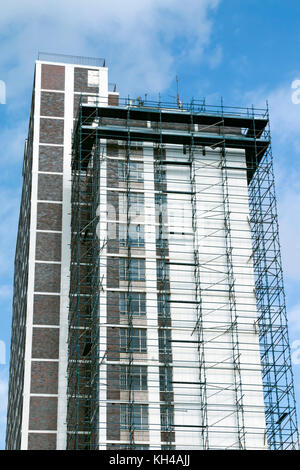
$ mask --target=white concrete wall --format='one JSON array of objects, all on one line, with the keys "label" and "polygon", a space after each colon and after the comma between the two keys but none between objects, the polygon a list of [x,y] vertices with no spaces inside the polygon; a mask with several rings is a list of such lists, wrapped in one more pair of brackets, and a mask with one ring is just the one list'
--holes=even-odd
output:
[{"label": "white concrete wall", "polygon": [[[209,429],[208,444],[210,448],[238,448],[236,397],[233,387],[234,382],[231,317],[228,293],[227,258],[225,253],[224,204],[219,150],[207,150],[206,155],[196,154],[196,198],[201,291],[202,299],[207,389],[207,408]],[[228,184],[233,271],[235,282],[235,296],[238,321],[238,337],[244,413],[246,448],[264,448],[265,421],[258,337],[254,325],[257,317],[253,274],[251,236],[248,218],[249,214],[244,152],[232,151],[227,154],[227,166],[241,167],[241,170],[228,170]],[[198,336],[193,331],[196,320],[196,313],[194,304],[171,303],[172,329],[173,377],[174,382],[199,382],[199,367],[197,345]],[[202,443],[200,426],[202,422],[199,399],[200,391],[198,385],[174,384],[176,448],[201,448]],[[169,234],[170,263],[193,263],[193,249],[191,211],[191,195],[168,194],[169,231],[186,233],[183,235]],[[172,300],[194,301],[194,267],[170,264],[170,284]],[[191,191],[189,167],[167,165],[168,190]],[[167,160],[181,159],[178,151],[167,148]],[[193,428],[179,428],[179,424],[193,425]],[[187,155],[182,155],[183,160],[187,160]]]},{"label": "white concrete wall", "polygon": [[[190,168],[185,165],[166,165],[167,191],[176,191],[188,194],[167,193],[167,215],[166,226],[168,237],[171,302],[173,376],[175,449],[198,449],[205,448],[202,432],[203,418],[201,399],[198,344],[198,332],[194,330],[197,318],[195,300],[194,243],[199,247],[200,276],[204,335],[204,349],[207,403],[203,404],[207,408],[208,432],[208,447],[218,449],[239,449],[238,440],[236,396],[234,389],[232,317],[228,293],[228,261],[225,250],[226,240],[224,225],[225,214],[220,151],[207,149],[205,157],[200,153],[195,153],[197,227],[196,240],[192,226],[192,214]],[[244,151],[230,151],[227,155],[227,166],[238,167],[242,169],[228,169],[228,186],[233,270],[237,319],[237,341],[239,345],[246,449],[263,449],[265,445],[265,422],[258,335],[255,326],[257,317],[253,275],[251,234],[248,219],[249,213]],[[151,145],[144,143],[145,238],[147,315],[147,346],[149,426],[149,445],[153,450],[160,447],[159,366],[156,274],[154,189],[153,172],[153,150]],[[166,160],[188,161],[188,155],[183,154],[182,146],[167,145],[166,150]],[[106,440],[103,422],[106,418],[105,407],[105,387],[101,387],[101,437]],[[100,309],[100,323],[105,325],[104,307],[105,302],[103,294]],[[105,352],[105,326],[102,326],[100,351]],[[100,237],[105,238],[105,227]],[[106,378],[102,374],[103,384]]]},{"label": "white concrete wall", "polygon": [[148,371],[148,399],[149,413],[148,417],[149,427],[149,435],[150,449],[160,449],[160,414],[159,363],[158,332],[157,326],[158,322],[157,299],[156,287],[157,283],[155,252],[156,235],[155,226],[155,209],[154,186],[154,172],[153,145],[145,144],[143,149],[144,157],[144,179],[145,201],[145,253],[146,261],[145,265],[146,269],[146,301],[147,323],[147,341]]},{"label": "white concrete wall", "polygon": [[[205,353],[208,399],[209,444],[210,448],[238,448],[237,433],[236,396],[232,386],[234,379],[232,351],[232,340],[231,317],[228,293],[227,258],[225,251],[224,209],[223,205],[222,172],[220,165],[220,151],[207,151],[205,158],[200,154],[196,162],[197,183],[197,203],[199,259],[201,266],[201,276],[204,324]],[[259,341],[253,325],[257,317],[254,289],[253,268],[250,256],[252,252],[250,227],[248,221],[249,210],[248,206],[247,183],[245,167],[245,157],[243,151],[231,151],[226,153],[226,167],[241,167],[241,170],[228,170],[228,184],[230,223],[230,234],[232,250],[233,273],[235,285],[235,298],[238,321],[238,337],[246,438],[246,448],[264,448],[264,439],[265,423],[261,371],[259,353]]]}]

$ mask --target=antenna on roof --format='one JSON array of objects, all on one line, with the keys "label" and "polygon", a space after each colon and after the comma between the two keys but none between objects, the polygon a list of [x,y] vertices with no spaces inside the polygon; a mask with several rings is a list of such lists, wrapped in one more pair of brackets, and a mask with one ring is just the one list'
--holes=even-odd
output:
[{"label": "antenna on roof", "polygon": [[177,92],[177,105],[179,109],[182,108],[182,102],[180,101],[179,90],[179,84],[178,77],[176,74],[176,78]]}]

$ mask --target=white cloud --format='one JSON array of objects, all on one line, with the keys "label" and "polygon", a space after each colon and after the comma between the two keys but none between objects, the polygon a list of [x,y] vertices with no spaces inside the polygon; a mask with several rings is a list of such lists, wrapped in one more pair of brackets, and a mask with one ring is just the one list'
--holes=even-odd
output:
[{"label": "white cloud", "polygon": [[284,277],[291,281],[300,281],[300,253],[299,247],[300,220],[300,105],[294,104],[292,100],[292,94],[294,90],[291,88],[292,80],[278,86],[272,90],[261,89],[244,94],[245,103],[249,105],[253,102],[255,107],[266,108],[266,99],[269,104],[272,144],[274,159],[275,177],[276,183],[281,247],[284,272]]},{"label": "white cloud", "polygon": [[290,149],[296,150],[296,152],[300,152],[300,104],[294,104],[292,98],[292,94],[295,90],[291,89],[292,80],[280,85],[272,90],[261,89],[244,94],[245,101],[248,105],[254,103],[255,107],[266,108],[266,101],[268,101],[270,114],[271,129],[273,137],[276,136],[276,144],[288,144]]},{"label": "white cloud", "polygon": [[299,209],[300,205],[300,105],[297,105],[292,102],[292,94],[291,83],[287,82],[270,93],[268,99],[270,106],[270,117],[273,142],[273,152],[274,156],[277,188],[280,235],[284,273],[289,280],[300,281],[300,251],[298,248],[299,244],[300,224],[300,213]]},{"label": "white cloud", "polygon": [[[290,280],[300,281],[300,249],[299,251],[300,218],[299,210],[300,204],[300,185],[293,185],[293,175],[290,179],[290,189],[285,181],[280,184],[280,190],[281,196],[278,201],[279,222],[283,264],[284,272]],[[300,178],[300,174],[296,172]]]},{"label": "white cloud", "polygon": [[[180,0],[85,0],[11,0],[1,7],[0,24],[1,36],[0,79],[5,81],[7,96],[5,108],[10,121],[0,132],[1,150],[0,161],[2,181],[6,179],[7,189],[3,188],[0,192],[0,274],[5,279],[0,291],[0,299],[5,301],[10,295],[10,290],[7,284],[13,269],[13,258],[19,208],[19,199],[15,186],[21,186],[21,163],[28,122],[28,118],[24,119],[25,114],[29,116],[29,101],[33,78],[33,67],[38,51],[79,55],[106,57],[110,73],[110,81],[116,81],[121,96],[163,92],[169,87],[177,72],[189,61],[199,64],[203,59],[203,54],[210,46],[213,13],[221,0],[189,0],[188,5]],[[0,373],[0,442],[4,439],[4,430],[7,380]],[[220,51],[214,47],[212,66],[221,60]],[[18,167],[18,175],[14,172]]]},{"label": "white cloud", "polygon": [[[9,70],[5,77],[9,96],[14,97],[22,90],[25,83],[31,82],[33,60],[38,50],[87,55],[106,56],[113,73],[113,79],[118,81],[125,96],[129,93],[155,92],[162,91],[170,84],[176,73],[178,62],[201,60],[203,51],[209,44],[212,27],[211,14],[219,4],[219,0],[189,0],[188,5],[180,0],[129,0],[125,2],[121,0],[88,0],[84,2],[77,0],[46,0],[42,2],[33,0],[11,0],[1,12],[0,27],[4,37],[3,52],[1,56],[1,63],[6,65]],[[8,68],[13,54],[16,64],[15,68]],[[220,52],[216,49],[215,61],[220,59]]]},{"label": "white cloud", "polygon": [[[11,0],[1,9],[0,22],[2,46],[0,60],[0,79],[4,79],[7,87],[7,101],[6,108],[11,119],[8,125],[0,130],[1,152],[0,166],[8,187],[13,186],[17,182],[21,185],[20,169],[28,123],[28,119],[24,119],[24,109],[29,117],[29,102],[33,76],[33,64],[39,50],[53,52],[93,56],[106,56],[111,73],[110,80],[118,82],[121,94],[142,94],[150,91],[154,93],[167,89],[174,78],[177,70],[183,62],[203,59],[203,49],[209,46],[212,27],[212,14],[221,0],[189,0],[188,9],[185,3],[179,0],[129,0],[125,2],[121,0],[87,0],[83,2],[79,0]],[[10,272],[13,265],[12,259],[15,242],[12,232],[13,226],[15,231],[18,215],[18,198],[14,191],[4,191],[0,191],[0,214],[2,223],[0,229],[0,274]],[[219,60],[220,52],[215,48],[214,63]],[[18,166],[19,172],[16,179],[15,170]]]}]

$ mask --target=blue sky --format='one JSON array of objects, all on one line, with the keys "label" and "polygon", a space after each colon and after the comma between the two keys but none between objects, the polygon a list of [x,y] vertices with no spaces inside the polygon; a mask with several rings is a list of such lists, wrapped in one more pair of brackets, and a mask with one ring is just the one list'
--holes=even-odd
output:
[{"label": "blue sky", "polygon": [[117,83],[121,96],[147,95],[156,100],[159,92],[166,98],[176,95],[176,73],[179,78],[179,87],[182,100],[205,97],[208,104],[219,104],[222,95],[226,106],[262,106],[269,101],[283,263],[298,408],[300,413],[300,251],[298,247],[300,239],[300,105],[293,103],[291,83],[300,77],[300,31],[299,27],[300,3],[296,0],[285,2],[281,0],[155,0],[88,0],[84,2],[77,0],[11,0],[1,7],[0,26],[0,79],[6,84],[6,104],[0,104],[0,138],[1,146],[0,169],[0,340],[6,344],[5,365],[0,353],[0,448],[4,448],[4,442],[12,296],[14,254],[22,178],[22,164],[24,141],[27,132],[34,64],[38,51],[104,57],[109,68],[109,81]]}]

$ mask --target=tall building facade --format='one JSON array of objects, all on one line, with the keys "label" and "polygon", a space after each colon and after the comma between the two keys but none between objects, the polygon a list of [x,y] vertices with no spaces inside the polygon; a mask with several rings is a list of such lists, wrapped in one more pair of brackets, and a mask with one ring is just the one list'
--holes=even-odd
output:
[{"label": "tall building facade", "polygon": [[282,275],[270,140],[268,111],[207,106],[204,101],[185,104],[156,103],[142,100],[121,100],[116,92],[109,91],[107,68],[98,60],[42,55],[36,64],[29,132],[25,147],[22,196],[16,256],[7,435],[7,449],[293,449],[298,447],[297,424]]}]

